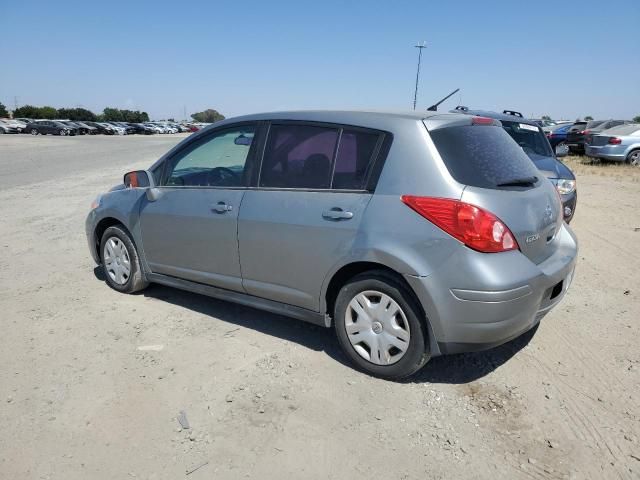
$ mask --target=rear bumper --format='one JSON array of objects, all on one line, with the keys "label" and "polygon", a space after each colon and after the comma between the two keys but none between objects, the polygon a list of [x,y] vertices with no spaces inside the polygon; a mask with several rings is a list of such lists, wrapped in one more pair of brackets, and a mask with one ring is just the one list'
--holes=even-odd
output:
[{"label": "rear bumper", "polygon": [[625,151],[626,147],[622,147],[613,145],[611,146],[607,145],[601,146],[597,146],[587,145],[585,149],[586,156],[597,158],[601,158],[612,161],[617,161],[624,162],[626,158]]},{"label": "rear bumper", "polygon": [[505,343],[531,329],[552,309],[561,301],[570,286],[577,258],[577,242],[569,227],[565,225],[554,241],[558,243],[556,253],[540,264],[534,264],[518,251],[495,254],[482,254],[462,247],[465,251],[457,258],[447,262],[448,266],[426,277],[405,276],[422,303],[439,351],[432,354],[455,353],[487,349]]}]

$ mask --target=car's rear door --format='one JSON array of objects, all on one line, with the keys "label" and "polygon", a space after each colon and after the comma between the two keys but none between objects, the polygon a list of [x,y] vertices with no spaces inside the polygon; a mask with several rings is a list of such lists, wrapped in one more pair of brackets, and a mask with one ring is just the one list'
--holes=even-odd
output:
[{"label": "car's rear door", "polygon": [[242,291],[237,239],[237,221],[240,205],[251,174],[252,162],[255,152],[257,125],[249,123],[236,125],[213,131],[187,144],[166,160],[155,200],[143,198],[140,213],[140,220],[143,248],[146,261],[152,272],[176,277],[238,291]]},{"label": "car's rear door", "polygon": [[241,207],[238,226],[238,239],[244,289],[250,294],[317,311],[322,283],[329,270],[339,258],[348,254],[354,243],[364,211],[371,197],[369,180],[372,162],[380,148],[384,134],[380,132],[333,125],[286,122],[270,124],[259,177],[254,188],[247,191]]}]

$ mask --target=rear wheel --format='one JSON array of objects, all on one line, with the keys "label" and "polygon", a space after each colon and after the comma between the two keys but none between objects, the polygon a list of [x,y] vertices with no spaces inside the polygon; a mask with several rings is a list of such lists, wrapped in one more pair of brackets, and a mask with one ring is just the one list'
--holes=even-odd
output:
[{"label": "rear wheel", "polygon": [[34,128],[32,129],[31,129],[30,133],[35,136],[38,135],[38,130]]},{"label": "rear wheel", "polygon": [[100,248],[103,270],[106,280],[110,287],[120,292],[127,293],[132,293],[146,288],[149,284],[143,278],[138,254],[134,244],[129,235],[122,226],[113,226],[106,229],[101,240]]},{"label": "rear wheel", "polygon": [[626,160],[629,164],[636,167],[640,166],[640,150],[635,150],[631,152],[630,152]]},{"label": "rear wheel", "polygon": [[429,360],[428,338],[421,311],[411,293],[398,279],[384,271],[371,271],[356,276],[344,285],[337,296],[334,312],[334,324],[338,340],[344,352],[359,369],[378,377],[389,379],[400,379],[415,373]]}]

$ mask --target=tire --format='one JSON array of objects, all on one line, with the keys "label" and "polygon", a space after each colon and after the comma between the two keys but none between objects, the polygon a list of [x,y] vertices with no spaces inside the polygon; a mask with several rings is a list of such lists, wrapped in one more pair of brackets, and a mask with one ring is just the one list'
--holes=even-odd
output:
[{"label": "tire", "polygon": [[66,136],[67,134],[65,130],[64,129],[60,129],[62,130],[59,130],[58,134],[61,136]]},{"label": "tire", "polygon": [[31,135],[35,135],[34,136],[38,135],[38,130],[34,128],[30,130]]},{"label": "tire", "polygon": [[[355,276],[342,287],[336,298],[333,319],[337,338],[343,351],[357,368],[376,377],[393,380],[401,379],[411,375],[424,366],[430,357],[428,337],[424,316],[413,295],[395,276],[384,271],[371,271]],[[385,317],[384,313],[399,308],[394,315]],[[361,330],[357,329],[360,321],[364,322]],[[384,310],[375,310],[385,304]]]},{"label": "tire", "polygon": [[5,134],[5,130],[0,128],[0,135]]},{"label": "tire", "polygon": [[141,266],[137,250],[132,240],[129,235],[121,225],[108,227],[105,231],[100,242],[100,251],[103,273],[108,285],[115,290],[124,293],[133,293],[141,290],[147,287],[148,283],[144,278],[141,270]]},{"label": "tire", "polygon": [[626,163],[630,164],[631,166],[640,167],[640,150],[632,150],[628,155],[626,159]]}]

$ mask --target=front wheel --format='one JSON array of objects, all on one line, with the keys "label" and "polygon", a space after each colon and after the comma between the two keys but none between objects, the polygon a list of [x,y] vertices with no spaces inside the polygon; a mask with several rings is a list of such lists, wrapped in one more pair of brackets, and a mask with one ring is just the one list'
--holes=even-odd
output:
[{"label": "front wheel", "polygon": [[113,226],[106,229],[102,237],[100,245],[101,256],[103,271],[107,282],[111,288],[123,293],[132,293],[146,288],[149,284],[144,279],[142,274],[140,260],[135,246],[129,235],[122,226]]},{"label": "front wheel", "polygon": [[338,340],[344,352],[359,369],[378,377],[389,379],[401,379],[418,371],[430,358],[427,331],[422,320],[423,315],[412,294],[404,284],[394,276],[383,271],[373,271],[358,275],[343,286],[336,299],[334,313],[334,324]]},{"label": "front wheel", "polygon": [[640,150],[635,150],[631,152],[630,152],[627,158],[627,163],[631,165],[636,167],[640,166]]},{"label": "front wheel", "polygon": [[66,136],[67,134],[68,133],[64,130],[60,130],[59,133],[60,136]]}]

